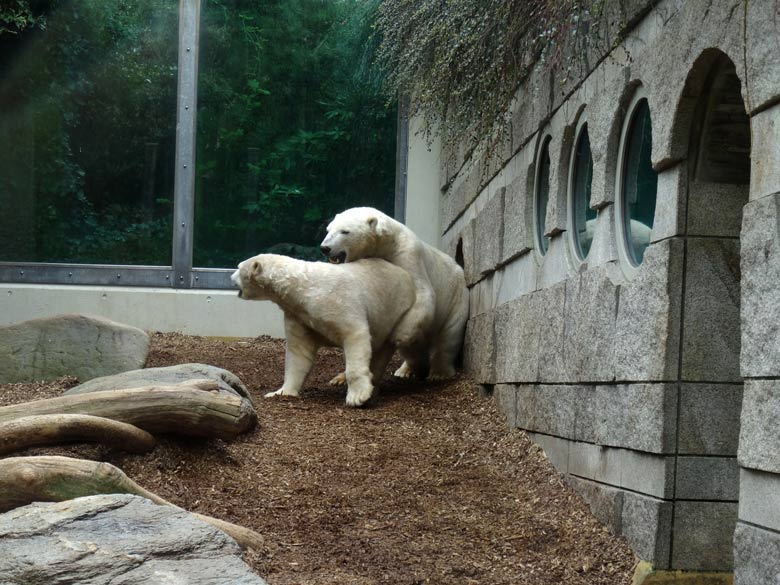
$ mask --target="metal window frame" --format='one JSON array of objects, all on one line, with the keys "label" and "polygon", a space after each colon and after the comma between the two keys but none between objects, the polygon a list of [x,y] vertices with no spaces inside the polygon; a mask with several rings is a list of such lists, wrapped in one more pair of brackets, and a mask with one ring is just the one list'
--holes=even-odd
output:
[{"label": "metal window frame", "polygon": [[[160,266],[98,264],[7,262],[0,261],[0,283],[82,285],[144,287],[159,287],[181,289],[232,289],[230,278],[234,268],[199,268],[193,266],[196,146],[197,128],[197,97],[200,21],[202,0],[179,0],[179,9],[176,150],[175,157],[172,250],[172,266]],[[408,152],[408,119],[403,102],[399,105],[396,196],[396,214],[402,222],[405,213]]]}]

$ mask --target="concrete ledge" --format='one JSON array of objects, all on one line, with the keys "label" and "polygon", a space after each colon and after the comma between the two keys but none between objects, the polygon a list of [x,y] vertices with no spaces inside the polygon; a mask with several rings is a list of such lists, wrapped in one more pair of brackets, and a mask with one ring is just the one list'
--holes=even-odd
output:
[{"label": "concrete ledge", "polygon": [[54,285],[4,284],[0,290],[0,326],[32,319],[66,313],[85,313],[100,316],[148,331],[180,332],[192,335],[238,337],[252,337],[267,335],[277,338],[284,338],[283,313],[271,302],[250,302],[239,299],[235,291],[151,288]]},{"label": "concrete ledge", "polygon": [[645,561],[640,561],[636,567],[632,581],[632,585],[733,585],[733,573],[718,572],[704,573],[698,572],[676,571],[657,570],[649,563]]}]

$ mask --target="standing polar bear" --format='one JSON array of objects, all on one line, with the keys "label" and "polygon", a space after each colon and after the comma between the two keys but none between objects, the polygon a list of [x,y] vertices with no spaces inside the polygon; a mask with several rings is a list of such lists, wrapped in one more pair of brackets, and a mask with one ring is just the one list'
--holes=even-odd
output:
[{"label": "standing polar bear", "polygon": [[[395,334],[400,352],[405,361],[394,375],[408,378],[412,373],[422,376],[429,372],[430,379],[445,379],[455,375],[455,362],[462,343],[468,312],[468,295],[463,270],[452,258],[421,240],[407,227],[374,208],[358,207],[339,213],[328,226],[326,236],[321,245],[322,252],[334,263],[347,263],[366,258],[381,258],[407,271],[413,279],[416,296],[414,305]],[[332,382],[337,383],[341,381],[338,376]]]},{"label": "standing polar bear", "polygon": [[381,259],[367,259],[342,267],[319,262],[308,262],[274,254],[262,254],[242,261],[230,279],[239,289],[239,296],[248,300],[271,300],[283,310],[286,340],[284,385],[277,391],[268,393],[266,397],[277,395],[297,396],[310,370],[317,351],[322,346],[343,347],[346,363],[347,405],[360,406],[370,399],[395,349],[396,329],[403,327],[404,319],[415,301],[415,290],[410,274]]}]

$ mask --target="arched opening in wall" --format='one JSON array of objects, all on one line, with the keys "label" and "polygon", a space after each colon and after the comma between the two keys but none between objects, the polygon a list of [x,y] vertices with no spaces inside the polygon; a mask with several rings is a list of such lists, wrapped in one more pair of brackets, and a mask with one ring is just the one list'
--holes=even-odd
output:
[{"label": "arched opening in wall", "polygon": [[750,163],[750,124],[741,95],[741,85],[733,63],[725,54],[720,53],[713,61],[701,87],[691,126],[688,156],[688,188],[686,230],[687,259],[686,272],[685,327],[683,331],[682,362],[682,380],[739,381],[740,328],[739,313],[740,294],[739,241],[743,208],[749,197]]},{"label": "arched opening in wall", "polygon": [[[679,405],[677,439],[676,482],[671,555],[672,568],[690,570],[730,570],[732,566],[732,539],[737,517],[739,490],[737,455],[742,397],[742,380],[740,376],[740,235],[743,207],[748,201],[750,174],[750,123],[741,94],[741,83],[732,60],[720,51],[708,50],[699,58],[690,72],[676,122],[687,126],[688,135],[686,160],[675,172],[687,172],[687,196],[679,199],[685,204],[683,295],[679,373]],[[693,514],[705,520],[692,528],[686,528]]]}]

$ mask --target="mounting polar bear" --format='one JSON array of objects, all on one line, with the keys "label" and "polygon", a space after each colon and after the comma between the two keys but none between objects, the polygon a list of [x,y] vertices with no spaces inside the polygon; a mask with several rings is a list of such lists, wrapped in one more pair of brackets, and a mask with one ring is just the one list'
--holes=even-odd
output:
[{"label": "mounting polar bear", "polygon": [[[468,313],[468,295],[463,270],[452,258],[421,240],[407,227],[374,208],[358,207],[339,213],[329,225],[327,234],[320,248],[332,263],[347,263],[366,258],[381,258],[407,271],[414,281],[416,296],[414,305],[396,334],[400,352],[405,362],[394,374],[400,377],[408,377],[413,373],[422,377],[429,373],[431,379],[445,379],[455,375],[455,361],[462,344]],[[338,376],[331,383],[341,382]]]},{"label": "mounting polar bear", "polygon": [[381,259],[367,259],[342,267],[320,262],[308,262],[274,254],[262,254],[242,261],[231,277],[232,282],[239,287],[239,296],[248,300],[271,300],[283,310],[286,339],[285,372],[283,387],[265,397],[278,395],[297,396],[310,370],[318,348],[324,346],[343,347],[346,363],[347,405],[360,406],[370,399],[395,349],[395,333],[414,303],[415,291],[411,276],[405,271]]}]

